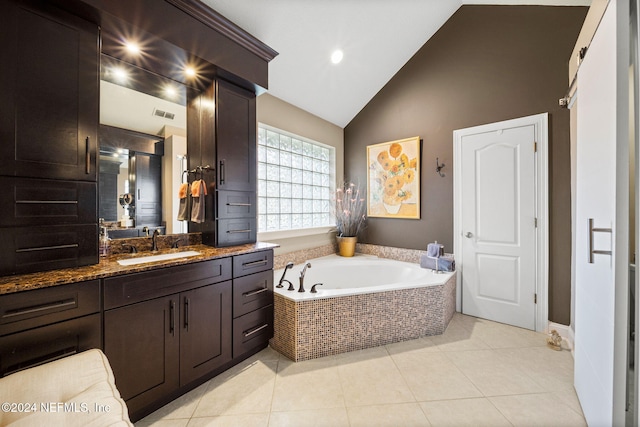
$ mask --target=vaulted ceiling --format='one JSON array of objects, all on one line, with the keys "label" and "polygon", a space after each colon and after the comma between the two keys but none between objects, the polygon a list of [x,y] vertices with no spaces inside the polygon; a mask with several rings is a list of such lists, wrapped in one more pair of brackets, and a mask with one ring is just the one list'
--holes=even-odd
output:
[{"label": "vaulted ceiling", "polygon": [[[435,33],[459,7],[465,4],[525,4],[561,6],[588,6],[591,0],[484,0],[236,0],[200,0],[280,53],[269,65],[269,93],[274,96],[341,127],[345,127],[353,118],[393,76]],[[329,58],[336,49],[342,50],[345,56],[339,64],[333,64]]]}]

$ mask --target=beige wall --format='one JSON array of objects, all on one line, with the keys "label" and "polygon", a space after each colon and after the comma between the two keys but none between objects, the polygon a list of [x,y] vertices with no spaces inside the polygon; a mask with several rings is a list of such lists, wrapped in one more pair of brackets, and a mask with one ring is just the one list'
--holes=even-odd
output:
[{"label": "beige wall", "polygon": [[[342,128],[296,107],[265,92],[257,98],[257,118],[258,122],[334,147],[336,151],[336,183],[342,182],[344,178],[344,132]],[[324,233],[300,237],[274,238],[259,234],[258,239],[262,241],[267,241],[281,245],[274,253],[279,254],[287,253],[299,250],[321,246],[335,242],[334,233]]]}]

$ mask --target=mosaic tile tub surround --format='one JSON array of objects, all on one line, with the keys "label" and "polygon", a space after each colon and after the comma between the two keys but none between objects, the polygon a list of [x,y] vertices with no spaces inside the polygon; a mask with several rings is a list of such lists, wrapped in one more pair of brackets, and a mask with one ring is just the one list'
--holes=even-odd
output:
[{"label": "mosaic tile tub surround", "polygon": [[437,285],[372,293],[311,300],[294,301],[276,293],[274,297],[274,337],[270,342],[272,347],[294,361],[300,361],[398,342],[443,333],[455,311],[455,301],[456,283],[454,273],[445,283]]}]

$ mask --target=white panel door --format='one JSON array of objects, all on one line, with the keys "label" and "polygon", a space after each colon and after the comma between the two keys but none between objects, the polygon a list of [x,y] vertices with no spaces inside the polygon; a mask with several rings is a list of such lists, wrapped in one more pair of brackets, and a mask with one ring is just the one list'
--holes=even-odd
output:
[{"label": "white panel door", "polygon": [[[595,255],[591,264],[588,259],[589,246],[588,219],[592,218],[596,228],[611,228],[616,232],[616,106],[616,2],[610,2],[578,72],[577,119],[576,217],[575,306],[575,351],[574,384],[589,426],[613,425],[614,368],[614,341],[615,255]],[[605,251],[612,250],[614,235],[610,233],[594,233],[593,249]]]},{"label": "white panel door", "polygon": [[461,140],[461,191],[462,273],[462,313],[534,330],[536,326],[536,309],[534,300],[536,292],[536,201],[535,151],[536,131],[535,124],[510,121],[479,127],[477,133],[468,128]]}]

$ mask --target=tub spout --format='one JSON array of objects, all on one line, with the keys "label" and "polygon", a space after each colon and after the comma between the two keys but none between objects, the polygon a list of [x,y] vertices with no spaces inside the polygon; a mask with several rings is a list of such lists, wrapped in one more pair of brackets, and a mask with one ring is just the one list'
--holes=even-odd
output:
[{"label": "tub spout", "polygon": [[298,291],[299,292],[305,292],[304,286],[304,278],[306,271],[307,268],[311,268],[311,263],[307,263],[303,268],[303,269],[300,274],[299,280],[300,284]]}]

